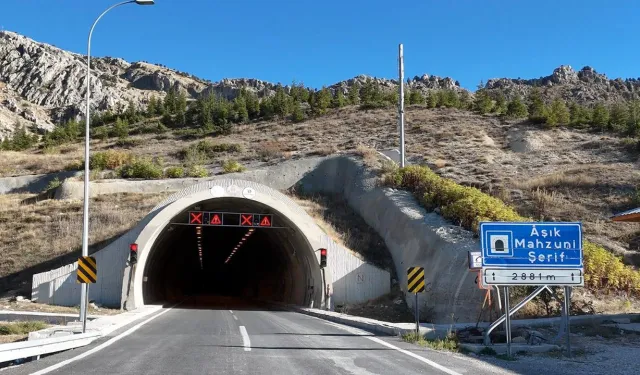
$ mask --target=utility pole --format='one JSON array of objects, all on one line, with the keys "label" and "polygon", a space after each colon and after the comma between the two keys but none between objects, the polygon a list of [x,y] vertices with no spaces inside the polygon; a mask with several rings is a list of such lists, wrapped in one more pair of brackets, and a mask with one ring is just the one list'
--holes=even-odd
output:
[{"label": "utility pole", "polygon": [[398,59],[399,79],[399,102],[398,107],[399,119],[400,141],[400,167],[405,168],[405,155],[404,124],[404,71],[403,48],[403,44],[399,44],[399,55]]}]

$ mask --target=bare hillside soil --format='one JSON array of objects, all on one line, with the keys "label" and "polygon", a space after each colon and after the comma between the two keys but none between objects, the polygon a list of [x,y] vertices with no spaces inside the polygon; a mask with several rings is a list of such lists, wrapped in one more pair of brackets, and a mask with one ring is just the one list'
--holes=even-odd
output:
[{"label": "bare hillside soil", "polygon": [[[430,109],[420,106],[409,106],[406,111],[407,133],[406,153],[412,163],[426,163],[440,174],[461,183],[478,187],[514,205],[520,212],[535,219],[577,221],[583,222],[587,238],[625,256],[627,263],[640,265],[640,227],[636,224],[612,223],[609,218],[612,214],[634,206],[631,198],[640,182],[637,153],[629,140],[609,135],[568,128],[546,130],[541,127],[453,109]],[[327,155],[337,152],[352,151],[362,145],[379,150],[398,147],[396,112],[392,109],[361,111],[354,107],[345,107],[323,116],[296,124],[274,121],[264,121],[235,127],[232,135],[208,139],[214,143],[239,144],[241,149],[222,151],[208,156],[204,163],[210,170],[219,171],[224,160],[233,159],[249,167],[276,163],[282,160],[317,154]],[[0,175],[10,175],[49,172],[63,169],[65,165],[82,159],[82,148],[79,143],[52,150],[20,153],[0,152]],[[166,165],[182,164],[180,151],[203,139],[169,132],[162,134],[132,135],[130,145],[123,148],[136,155],[163,158]],[[123,149],[114,140],[103,141],[95,140],[91,150]]]}]

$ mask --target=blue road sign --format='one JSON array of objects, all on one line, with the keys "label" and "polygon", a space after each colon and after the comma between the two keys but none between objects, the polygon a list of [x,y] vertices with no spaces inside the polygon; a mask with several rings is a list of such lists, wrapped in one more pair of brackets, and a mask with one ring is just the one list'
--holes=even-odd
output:
[{"label": "blue road sign", "polygon": [[581,223],[549,222],[534,222],[530,223],[514,222],[480,222],[482,257],[482,267],[489,266],[507,268],[583,268],[582,235]]}]

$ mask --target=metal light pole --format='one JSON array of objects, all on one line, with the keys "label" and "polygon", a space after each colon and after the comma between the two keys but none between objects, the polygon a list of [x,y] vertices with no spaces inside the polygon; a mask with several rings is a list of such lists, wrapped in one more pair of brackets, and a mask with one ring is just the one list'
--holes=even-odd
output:
[{"label": "metal light pole", "polygon": [[400,167],[405,168],[405,145],[404,112],[404,67],[403,48],[403,44],[399,44],[399,56],[398,60],[399,78],[399,114],[400,146]]},{"label": "metal light pole", "polygon": [[[154,5],[155,0],[129,0],[113,5],[102,13],[94,22],[90,30],[88,39],[87,58],[87,70],[86,81],[87,85],[86,92],[86,109],[85,132],[85,160],[84,183],[83,229],[82,240],[82,256],[88,256],[88,242],[89,220],[89,189],[90,159],[89,155],[90,141],[90,68],[91,39],[94,29],[96,25],[103,16],[111,10],[122,5],[133,3],[140,5]],[[83,327],[83,334],[86,329],[86,322],[88,299],[88,284],[84,283],[81,286],[80,317]]]}]

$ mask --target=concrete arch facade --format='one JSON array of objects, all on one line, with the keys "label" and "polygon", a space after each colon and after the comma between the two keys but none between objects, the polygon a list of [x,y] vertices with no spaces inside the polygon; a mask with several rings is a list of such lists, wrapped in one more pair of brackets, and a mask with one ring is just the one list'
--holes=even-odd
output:
[{"label": "concrete arch facade", "polygon": [[[346,287],[331,291],[334,303],[358,303],[383,295],[390,291],[390,276],[388,272],[365,262],[353,253],[332,241],[306,212],[287,196],[265,185],[249,181],[221,177],[196,184],[173,194],[159,204],[135,227],[101,250],[94,254],[98,263],[98,282],[89,287],[89,298],[106,306],[132,309],[144,306],[143,287],[145,280],[145,271],[153,247],[159,236],[171,221],[177,215],[202,202],[212,202],[234,199],[246,200],[267,207],[285,220],[288,226],[303,237],[307,246],[301,249],[307,264],[307,285],[299,285],[291,293],[298,296],[306,289],[312,290],[301,305],[319,307],[325,304],[328,284],[337,283]],[[32,298],[40,302],[71,306],[79,303],[79,285],[74,282],[77,262],[48,272],[34,275]],[[138,263],[132,267],[128,264],[129,248],[130,243],[137,243],[139,248]],[[322,247],[329,249],[328,264],[322,271],[319,266],[319,254],[316,250]],[[366,274],[366,284],[348,287]],[[252,190],[253,194],[247,194],[246,188]]]}]

